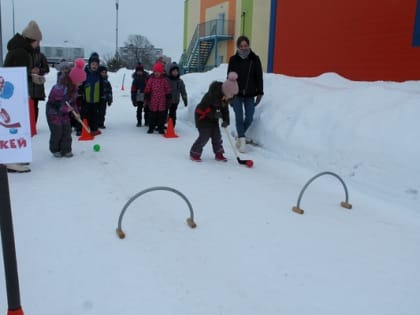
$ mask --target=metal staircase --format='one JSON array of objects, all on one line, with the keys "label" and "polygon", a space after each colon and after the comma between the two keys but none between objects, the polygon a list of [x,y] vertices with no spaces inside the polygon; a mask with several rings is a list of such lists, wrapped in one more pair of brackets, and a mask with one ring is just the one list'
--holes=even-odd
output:
[{"label": "metal staircase", "polygon": [[217,47],[218,42],[230,40],[233,38],[233,21],[217,19],[202,23],[197,25],[190,43],[186,52],[181,56],[180,65],[185,73],[194,72],[201,72],[212,68],[218,66],[217,62],[218,58],[217,49],[215,50],[214,59],[214,63],[209,65],[209,58],[214,48]]}]

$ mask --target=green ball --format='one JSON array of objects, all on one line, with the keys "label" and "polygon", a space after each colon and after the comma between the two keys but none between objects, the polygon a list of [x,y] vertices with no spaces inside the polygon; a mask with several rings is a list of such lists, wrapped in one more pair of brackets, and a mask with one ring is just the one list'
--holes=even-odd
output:
[{"label": "green ball", "polygon": [[100,151],[101,148],[99,144],[95,144],[93,147],[93,150],[96,152]]}]

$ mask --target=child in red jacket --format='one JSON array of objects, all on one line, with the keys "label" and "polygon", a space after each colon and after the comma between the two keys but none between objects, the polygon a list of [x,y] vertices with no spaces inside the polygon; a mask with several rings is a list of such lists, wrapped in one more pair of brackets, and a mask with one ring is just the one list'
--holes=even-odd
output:
[{"label": "child in red jacket", "polygon": [[171,89],[169,84],[163,74],[164,72],[164,67],[162,63],[158,62],[153,66],[153,74],[148,80],[144,89],[145,99],[148,105],[150,111],[149,122],[149,128],[147,133],[152,134],[157,126],[159,134],[164,134],[164,127],[165,123],[168,104],[171,99]]}]

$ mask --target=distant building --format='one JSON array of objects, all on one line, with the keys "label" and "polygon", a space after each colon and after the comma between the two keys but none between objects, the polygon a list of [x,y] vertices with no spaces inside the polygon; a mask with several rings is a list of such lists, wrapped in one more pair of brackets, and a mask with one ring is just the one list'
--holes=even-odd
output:
[{"label": "distant building", "polygon": [[131,69],[135,68],[136,64],[139,62],[143,63],[147,67],[151,68],[153,65],[156,59],[163,56],[163,49],[159,48],[151,47],[144,48],[136,47],[132,45],[127,46],[119,48],[119,56],[126,64],[127,68]]},{"label": "distant building", "polygon": [[79,47],[69,47],[49,46],[41,46],[41,52],[46,56],[48,63],[54,65],[58,63],[63,60],[69,61],[73,61],[77,58],[84,58],[84,49]]}]

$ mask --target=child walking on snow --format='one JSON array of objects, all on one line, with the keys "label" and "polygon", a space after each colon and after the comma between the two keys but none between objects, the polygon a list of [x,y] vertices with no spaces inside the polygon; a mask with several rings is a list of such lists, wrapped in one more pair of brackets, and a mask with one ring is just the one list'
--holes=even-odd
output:
[{"label": "child walking on snow", "polygon": [[202,162],[201,155],[204,147],[211,138],[213,152],[215,153],[215,159],[218,161],[227,161],[223,154],[224,150],[222,144],[222,139],[219,124],[219,119],[222,118],[222,127],[226,128],[229,124],[229,113],[228,102],[237,94],[239,90],[237,82],[237,74],[231,71],[228,75],[228,79],[224,82],[215,81],[211,83],[208,91],[203,97],[201,101],[197,106],[195,112],[195,121],[199,134],[199,136],[193,144],[190,150],[190,157],[191,161]]},{"label": "child walking on snow", "polygon": [[71,143],[72,145],[70,115],[71,108],[65,103],[67,102],[74,108],[76,108],[77,87],[86,79],[86,74],[83,68],[85,63],[83,59],[80,58],[75,61],[75,65],[69,74],[63,73],[58,83],[53,86],[49,94],[46,106],[46,112],[47,120],[51,134],[49,144],[49,148],[52,154],[56,157],[73,157]]}]

